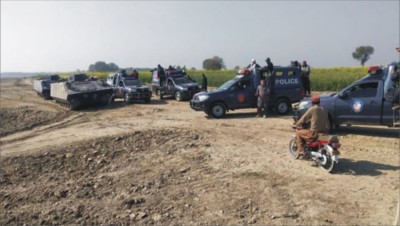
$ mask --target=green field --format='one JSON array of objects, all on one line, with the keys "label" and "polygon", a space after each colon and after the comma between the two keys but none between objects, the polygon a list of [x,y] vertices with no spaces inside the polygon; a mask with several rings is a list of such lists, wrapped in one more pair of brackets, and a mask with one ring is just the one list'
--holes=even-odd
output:
[{"label": "green field", "polygon": [[[366,75],[369,67],[338,67],[336,68],[312,68],[310,77],[311,83],[311,89],[317,91],[338,91],[355,81]],[[194,78],[197,82],[201,83],[201,74],[203,73],[207,76],[209,85],[211,87],[217,87],[221,85],[225,82],[233,78],[236,74],[237,70],[188,70],[187,74]],[[139,79],[143,82],[149,84],[151,81],[151,71],[140,71]],[[91,76],[95,76],[104,80],[110,72],[88,72],[87,75]],[[63,73],[59,75],[65,78],[73,73]]]}]

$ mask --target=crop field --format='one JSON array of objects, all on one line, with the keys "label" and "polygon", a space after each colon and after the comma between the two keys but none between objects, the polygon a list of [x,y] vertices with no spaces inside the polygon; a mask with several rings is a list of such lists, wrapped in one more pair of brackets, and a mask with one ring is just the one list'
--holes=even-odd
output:
[{"label": "crop field", "polygon": [[[337,91],[341,89],[366,75],[369,67],[338,67],[336,68],[312,68],[310,77],[311,83],[311,89],[321,91]],[[235,76],[237,71],[233,69],[228,70],[188,70],[187,73],[198,82],[201,83],[201,76],[203,72],[206,75],[208,79],[209,86],[214,87],[218,87]],[[147,84],[151,83],[151,71],[139,71],[139,77],[142,82]],[[95,76],[102,79],[106,79],[107,75],[111,72],[88,72],[87,74],[90,76]],[[63,73],[59,76],[66,78],[72,73]],[[130,72],[128,70],[128,75]]]}]

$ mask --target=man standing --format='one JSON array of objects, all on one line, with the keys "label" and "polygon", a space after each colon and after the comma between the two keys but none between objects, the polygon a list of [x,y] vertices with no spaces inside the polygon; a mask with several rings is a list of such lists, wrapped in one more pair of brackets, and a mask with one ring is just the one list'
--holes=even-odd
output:
[{"label": "man standing", "polygon": [[266,118],[268,114],[269,109],[268,108],[268,104],[269,100],[267,91],[267,87],[265,84],[265,80],[260,80],[260,86],[259,84],[256,90],[255,96],[258,97],[257,102],[257,113],[256,117],[261,117],[262,109],[263,111],[263,117]]},{"label": "man standing", "polygon": [[399,103],[400,87],[400,70],[398,69],[398,65],[395,65],[392,70],[390,74],[391,74],[391,80],[393,81],[393,85],[394,95],[392,103],[392,109],[395,110],[399,109],[400,107]]},{"label": "man standing", "polygon": [[160,85],[160,89],[164,84],[165,80],[165,72],[163,67],[159,64],[158,63],[157,70],[157,74],[159,78]]},{"label": "man standing", "polygon": [[202,90],[203,92],[207,92],[208,80],[204,73],[202,73]]},{"label": "man standing", "polygon": [[250,64],[246,67],[247,69],[252,70],[256,68],[260,68],[260,65],[257,64],[255,59],[252,59]]},{"label": "man standing", "polygon": [[310,73],[310,67],[307,63],[306,61],[303,61],[301,68],[301,74],[302,84],[306,95],[311,95],[310,86],[310,81],[309,77]]},{"label": "man standing", "polygon": [[269,57],[268,56],[266,60],[267,66],[267,70],[268,76],[272,74],[274,69],[274,66]]},{"label": "man standing", "polygon": [[299,129],[296,131],[296,135],[297,151],[298,155],[305,157],[306,153],[304,146],[306,143],[311,141],[317,138],[319,133],[325,133],[329,132],[330,127],[328,114],[323,107],[319,106],[320,100],[320,96],[312,96],[311,99],[312,103],[312,107],[310,107],[300,119],[296,122],[295,126],[298,128],[302,128],[303,124],[310,124],[309,129]]}]

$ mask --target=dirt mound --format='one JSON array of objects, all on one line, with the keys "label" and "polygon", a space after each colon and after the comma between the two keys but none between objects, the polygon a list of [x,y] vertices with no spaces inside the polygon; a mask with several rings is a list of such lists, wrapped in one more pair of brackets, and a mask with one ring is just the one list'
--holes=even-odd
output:
[{"label": "dirt mound", "polygon": [[0,108],[0,121],[2,122],[2,126],[0,128],[0,137],[2,137],[19,131],[28,130],[36,126],[41,125],[48,123],[52,121],[56,118],[57,114],[56,112],[47,111],[39,110],[34,107],[25,106],[17,108]]},{"label": "dirt mound", "polygon": [[[138,222],[144,223],[155,222],[164,224],[170,223],[188,209],[192,200],[185,200],[189,196],[193,196],[185,191],[185,185],[195,178],[192,174],[203,167],[201,163],[211,157],[200,150],[204,147],[200,135],[195,132],[178,129],[171,130],[135,132],[129,134],[93,140],[88,143],[79,143],[63,148],[29,156],[5,158],[1,158],[1,191],[0,195],[2,214],[0,221],[1,225],[30,223],[35,225],[42,224],[89,224],[129,223]],[[174,192],[170,186],[184,186]],[[171,204],[181,199],[181,204]],[[21,185],[20,189],[14,189],[17,184]]]}]

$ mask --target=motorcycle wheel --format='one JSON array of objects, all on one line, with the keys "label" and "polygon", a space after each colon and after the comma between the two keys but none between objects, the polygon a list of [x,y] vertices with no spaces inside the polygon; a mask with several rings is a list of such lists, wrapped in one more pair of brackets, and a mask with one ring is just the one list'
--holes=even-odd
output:
[{"label": "motorcycle wheel", "polygon": [[289,152],[292,157],[296,159],[300,158],[299,157],[298,153],[297,152],[297,147],[296,138],[294,138],[290,141],[289,146]]},{"label": "motorcycle wheel", "polygon": [[333,160],[331,156],[325,151],[324,152],[326,153],[323,153],[322,157],[319,157],[315,159],[315,160],[319,167],[320,168],[330,173],[332,173],[334,169],[336,164]]}]

